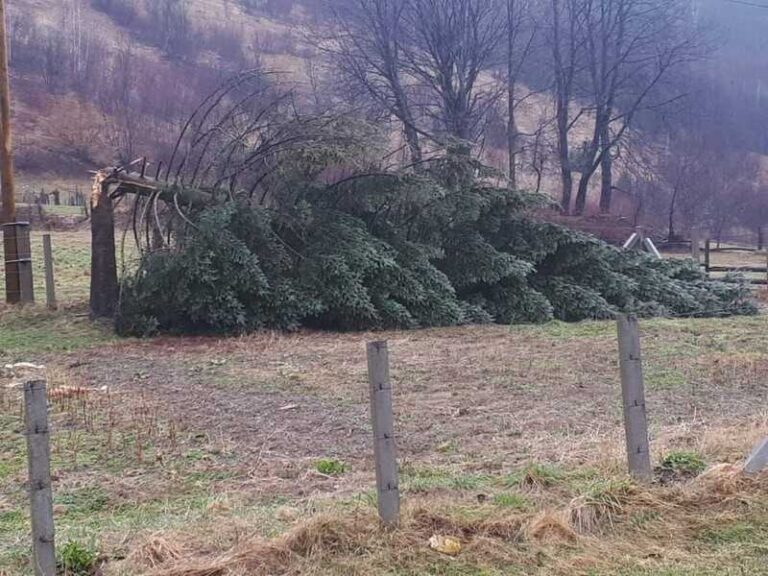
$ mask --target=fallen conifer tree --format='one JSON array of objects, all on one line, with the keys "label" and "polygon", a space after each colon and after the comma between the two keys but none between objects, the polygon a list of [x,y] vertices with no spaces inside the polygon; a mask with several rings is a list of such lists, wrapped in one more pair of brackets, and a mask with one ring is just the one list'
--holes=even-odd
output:
[{"label": "fallen conifer tree", "polygon": [[[115,314],[120,333],[148,335],[157,331],[238,333],[263,328],[293,329],[303,327],[342,330],[444,326],[472,323],[525,323],[609,318],[621,311],[648,316],[668,315],[707,316],[756,313],[743,281],[710,282],[690,260],[658,260],[637,252],[625,252],[588,235],[537,219],[536,213],[549,205],[545,197],[509,189],[503,176],[477,162],[461,144],[438,150],[417,165],[395,168],[384,166],[386,135],[370,124],[333,115],[299,116],[288,95],[274,92],[259,74],[234,80],[202,104],[185,125],[169,162],[148,178],[146,168],[100,172],[95,189],[94,223],[101,219],[98,203],[133,197],[131,228],[142,253],[139,264],[124,274],[113,307],[107,297],[100,308]],[[108,273],[94,269],[94,277],[112,277],[108,248],[104,249]],[[103,220],[108,226],[112,207],[106,206]],[[92,305],[103,291],[92,289]]]}]

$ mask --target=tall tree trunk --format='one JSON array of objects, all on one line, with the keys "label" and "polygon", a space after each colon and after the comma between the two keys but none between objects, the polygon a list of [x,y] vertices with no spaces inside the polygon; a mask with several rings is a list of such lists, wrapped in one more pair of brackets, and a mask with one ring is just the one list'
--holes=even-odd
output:
[{"label": "tall tree trunk", "polygon": [[410,151],[411,161],[414,165],[421,163],[422,159],[422,152],[420,146],[420,139],[417,131],[411,124],[405,123],[405,134],[406,142]]},{"label": "tall tree trunk", "polygon": [[512,191],[517,189],[517,158],[518,152],[519,130],[517,126],[515,112],[515,85],[511,80],[508,88],[509,108],[508,131],[508,154],[509,176],[509,187]]},{"label": "tall tree trunk", "polygon": [[420,145],[420,137],[411,113],[406,95],[398,83],[394,83],[393,89],[395,97],[395,108],[397,115],[403,124],[406,143],[409,149],[412,163],[419,164],[422,160],[422,153]]},{"label": "tall tree trunk", "polygon": [[573,183],[572,174],[569,168],[566,166],[561,165],[561,185],[562,189],[561,198],[561,209],[564,215],[570,214]]},{"label": "tall tree trunk", "polygon": [[585,210],[589,192],[589,184],[604,156],[600,156],[601,150],[601,145],[604,133],[607,133],[609,119],[605,114],[598,112],[596,115],[595,124],[591,141],[585,144],[582,154],[582,165],[575,205],[575,214],[582,215]]},{"label": "tall tree trunk", "polygon": [[676,202],[679,190],[676,186],[673,192],[672,198],[670,204],[668,216],[668,240],[671,241],[675,238],[674,219],[676,207]]},{"label": "tall tree trunk", "polygon": [[570,159],[568,137],[568,118],[567,103],[564,108],[561,104],[558,104],[557,118],[558,126],[558,151],[561,175],[561,210],[566,215],[570,213],[573,184],[573,177],[570,163]]},{"label": "tall tree trunk", "polygon": [[758,250],[762,250],[764,247],[765,242],[764,241],[764,227],[762,226],[758,226],[757,229],[758,247],[757,245]]},{"label": "tall tree trunk", "polygon": [[[11,135],[11,110],[10,81],[8,69],[8,60],[6,32],[6,21],[5,0],[0,0],[0,173],[2,202],[0,202],[0,223],[11,223],[16,221],[16,210],[15,187]],[[6,254],[9,259],[17,259],[11,254]]]},{"label": "tall tree trunk", "polygon": [[515,20],[515,0],[507,0],[507,33],[508,37],[507,70],[508,116],[508,124],[507,129],[508,147],[509,187],[512,191],[517,189],[517,163],[519,132],[516,120],[516,102],[515,97],[517,72],[514,60],[515,50],[515,32],[517,24]]},{"label": "tall tree trunk", "polygon": [[579,180],[574,210],[574,214],[578,215],[582,215],[585,210],[588,193],[591,174],[586,167],[580,176]]},{"label": "tall tree trunk", "polygon": [[563,64],[561,48],[561,37],[560,6],[558,0],[552,0],[552,27],[553,35],[552,50],[555,80],[557,139],[557,144],[561,176],[561,211],[566,215],[570,213],[573,183],[573,177],[570,162],[570,155],[568,138],[569,128],[569,110],[571,91],[572,70],[566,70]]},{"label": "tall tree trunk", "polygon": [[601,159],[601,190],[599,206],[601,214],[606,214],[610,213],[612,200],[613,184],[612,172],[613,160],[610,150],[606,149],[610,144],[610,135],[607,125],[601,131],[601,139],[603,150],[603,155]]},{"label": "tall tree trunk", "polygon": [[640,219],[643,213],[644,203],[644,195],[640,194],[637,202],[633,216],[633,226],[636,227],[639,225]]}]

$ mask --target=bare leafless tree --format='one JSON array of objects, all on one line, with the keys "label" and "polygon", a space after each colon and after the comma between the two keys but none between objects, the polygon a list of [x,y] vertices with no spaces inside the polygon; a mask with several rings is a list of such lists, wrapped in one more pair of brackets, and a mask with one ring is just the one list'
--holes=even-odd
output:
[{"label": "bare leafless tree", "polygon": [[573,172],[569,138],[572,128],[583,113],[572,115],[572,106],[574,99],[577,77],[583,65],[584,38],[583,27],[585,5],[582,0],[550,0],[546,17],[546,26],[547,40],[551,50],[551,68],[554,92],[558,158],[560,166],[561,194],[561,208],[564,213],[569,213],[571,208],[573,183]]},{"label": "bare leafless tree", "polygon": [[182,0],[146,0],[145,4],[148,15],[146,26],[146,31],[152,34],[152,39],[167,56],[175,58],[188,58],[194,55],[197,46],[193,38],[193,32],[191,20],[188,11],[188,4]]},{"label": "bare leafless tree", "polygon": [[365,95],[401,123],[412,162],[420,164],[424,151],[424,141],[442,147],[462,142],[465,149],[479,137],[486,115],[498,101],[503,91],[489,71],[500,63],[500,50],[505,30],[505,20],[499,18],[499,0],[338,0],[334,4],[334,20],[338,33],[334,41],[325,46],[348,89],[350,99]]},{"label": "bare leafless tree", "polygon": [[437,136],[440,140],[453,139],[463,142],[472,142],[478,137],[480,128],[488,110],[497,102],[501,92],[490,77],[485,81],[481,76],[497,63],[499,48],[504,37],[505,21],[499,18],[498,5],[494,0],[406,0],[407,41],[404,46],[407,72],[420,83],[426,95],[424,110],[436,127]]},{"label": "bare leafless tree", "polygon": [[330,55],[343,83],[349,91],[347,96],[352,100],[364,95],[401,122],[412,163],[420,163],[422,156],[421,136],[412,102],[412,97],[405,71],[405,57],[404,53],[406,0],[342,0],[332,4],[333,20],[337,33],[334,40],[321,46]]},{"label": "bare leafless tree", "polygon": [[516,189],[518,184],[518,158],[521,152],[521,135],[517,120],[517,110],[522,100],[519,95],[519,84],[521,73],[531,53],[536,33],[536,22],[533,16],[531,0],[506,0],[505,12],[506,20],[506,72],[508,115],[507,127],[508,171],[510,189]]},{"label": "bare leafless tree", "polygon": [[734,203],[739,209],[738,220],[740,224],[755,232],[758,249],[762,249],[766,246],[765,235],[766,226],[768,226],[768,186],[757,181],[755,181],[752,186],[743,186]]},{"label": "bare leafless tree", "polygon": [[598,168],[602,168],[602,181],[600,207],[602,212],[608,212],[611,204],[612,180],[612,154],[639,112],[649,108],[658,108],[675,99],[680,94],[659,90],[663,81],[698,54],[696,39],[689,26],[686,9],[687,2],[674,0],[583,0],[583,9],[580,13],[584,38],[584,95],[594,122],[591,139],[586,143],[574,211],[579,215],[584,211],[590,182]]}]

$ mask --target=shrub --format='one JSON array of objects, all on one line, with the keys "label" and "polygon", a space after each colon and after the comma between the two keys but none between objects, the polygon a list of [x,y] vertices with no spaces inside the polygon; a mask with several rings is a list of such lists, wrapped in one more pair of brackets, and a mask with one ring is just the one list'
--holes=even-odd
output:
[{"label": "shrub", "polygon": [[672,477],[676,479],[684,479],[696,477],[706,469],[706,464],[701,456],[695,452],[683,451],[676,451],[668,454],[664,457],[657,472],[664,478]]},{"label": "shrub", "polygon": [[95,573],[97,560],[97,555],[95,551],[88,547],[77,541],[68,541],[65,545],[60,548],[58,554],[59,571],[65,576],[89,576]]},{"label": "shrub", "polygon": [[317,461],[315,465],[316,470],[322,474],[329,476],[338,476],[342,474],[346,471],[346,467],[344,463],[334,459],[322,459]]}]

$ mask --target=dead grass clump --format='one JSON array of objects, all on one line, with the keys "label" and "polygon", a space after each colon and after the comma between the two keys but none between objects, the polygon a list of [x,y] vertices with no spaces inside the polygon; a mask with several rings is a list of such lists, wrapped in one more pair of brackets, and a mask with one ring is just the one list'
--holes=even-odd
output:
[{"label": "dead grass clump", "polygon": [[523,537],[525,523],[523,517],[515,516],[512,516],[497,520],[489,520],[484,522],[480,525],[480,529],[477,534],[487,537],[499,539],[507,542],[518,541]]},{"label": "dead grass clump", "polygon": [[403,512],[401,529],[382,533],[374,510],[359,510],[351,515],[323,514],[302,523],[281,537],[270,540],[260,538],[244,542],[214,559],[201,553],[194,557],[186,557],[181,547],[167,551],[162,540],[149,541],[143,550],[132,556],[139,565],[148,567],[150,576],[264,576],[283,573],[301,573],[309,566],[353,562],[363,566],[362,562],[405,562],[416,565],[432,561],[428,544],[431,538],[454,538],[461,542],[461,553],[467,561],[482,558],[507,566],[513,559],[516,564],[527,565],[543,551],[540,547],[563,546],[571,550],[578,543],[578,558],[585,569],[617,560],[605,551],[612,547],[623,554],[641,542],[644,549],[663,549],[670,541],[685,543],[694,537],[702,515],[721,517],[722,508],[731,500],[749,504],[768,490],[768,477],[744,477],[739,466],[723,465],[711,469],[690,483],[671,488],[639,485],[625,478],[595,482],[561,509],[549,508],[537,513],[495,514],[486,508],[444,507],[445,502],[429,500],[417,508],[407,507]]},{"label": "dead grass clump", "polygon": [[359,518],[346,519],[330,516],[318,516],[275,540],[268,541],[260,538],[249,541],[216,558],[193,558],[182,560],[168,567],[161,567],[148,573],[152,576],[223,576],[229,574],[244,574],[259,576],[280,573],[286,570],[294,559],[339,554],[362,549],[377,523],[371,517],[364,522]]},{"label": "dead grass clump", "polygon": [[603,528],[607,525],[613,525],[615,518],[626,513],[627,509],[638,492],[637,487],[627,480],[596,483],[589,488],[587,492],[573,499],[568,506],[568,513],[572,527],[579,533],[590,533]]},{"label": "dead grass clump", "polygon": [[329,516],[319,516],[299,526],[284,537],[281,544],[292,553],[304,557],[310,557],[318,554],[331,553],[339,553],[352,549],[358,548],[361,538],[370,532],[370,528],[366,529],[366,526],[375,526],[374,520],[370,518],[364,523],[357,518],[345,521],[337,517]]},{"label": "dead grass clump", "polygon": [[[465,542],[475,540],[507,543],[520,540],[524,533],[528,518],[524,516],[492,519],[476,519],[444,516],[421,509],[404,515],[402,528],[383,536],[374,513],[358,513],[350,517],[321,515],[302,524],[275,540],[256,539],[246,542],[215,558],[206,557],[184,558],[182,553],[172,557],[153,553],[158,543],[152,539],[130,556],[141,566],[148,567],[150,576],[218,576],[246,574],[259,576],[284,572],[297,562],[308,559],[314,561],[331,556],[338,557],[351,554],[358,556],[362,553],[384,549],[399,550],[414,550],[427,543],[434,534],[456,537]],[[564,539],[570,540],[574,535],[563,526]]]},{"label": "dead grass clump", "polygon": [[146,541],[132,551],[125,562],[133,568],[155,569],[168,562],[177,561],[185,554],[181,545],[159,535],[155,534]]},{"label": "dead grass clump", "polygon": [[577,539],[577,535],[570,525],[570,518],[562,512],[556,512],[549,510],[542,512],[531,520],[525,529],[525,535],[526,539],[542,543],[574,543]]},{"label": "dead grass clump", "polygon": [[448,516],[435,513],[422,508],[415,510],[410,521],[411,527],[422,534],[427,535],[437,534],[457,537],[463,540],[468,540],[477,536],[481,536],[503,540],[509,542],[520,540],[524,531],[524,526],[529,518],[525,515],[511,515],[501,518],[469,518],[458,516]]},{"label": "dead grass clump", "polygon": [[418,508],[413,513],[411,520],[412,527],[421,532],[431,534],[438,534],[457,537],[464,539],[471,535],[470,521],[467,519],[462,519],[450,517],[422,508]]},{"label": "dead grass clump", "polygon": [[276,543],[272,544],[261,541],[255,541],[243,545],[217,558],[187,558],[173,563],[168,567],[163,566],[145,573],[149,576],[222,576],[234,573],[244,573],[255,576],[266,575],[283,571],[290,561],[290,553]]},{"label": "dead grass clump", "polygon": [[734,500],[741,502],[756,494],[765,494],[768,490],[768,475],[764,474],[755,476],[744,474],[742,465],[730,464],[720,464],[709,469],[693,481],[681,495],[682,503],[692,506],[704,506],[716,503],[724,504]]}]

